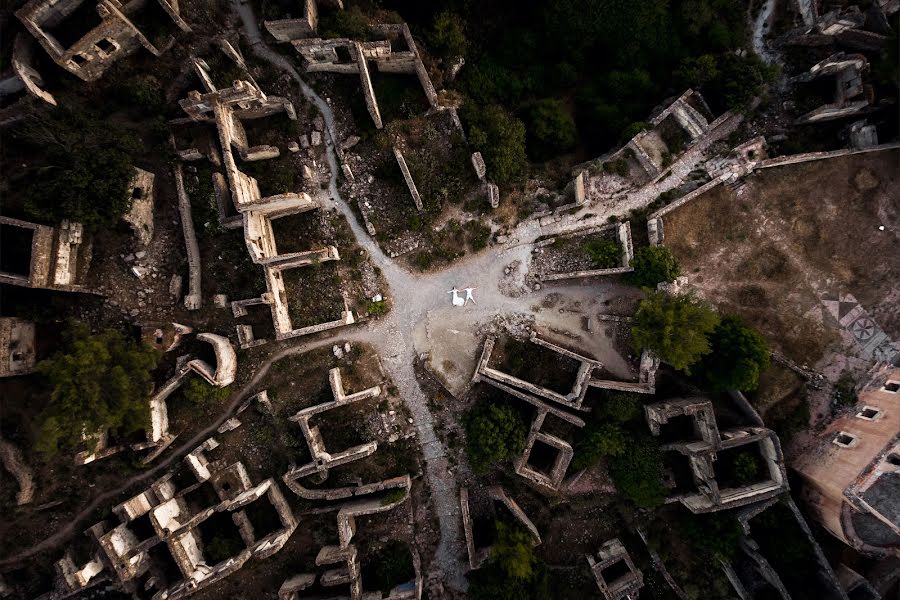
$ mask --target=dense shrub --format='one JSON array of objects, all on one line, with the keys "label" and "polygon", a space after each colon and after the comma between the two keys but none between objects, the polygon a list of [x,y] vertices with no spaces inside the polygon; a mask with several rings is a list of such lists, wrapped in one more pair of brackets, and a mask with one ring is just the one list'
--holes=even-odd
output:
[{"label": "dense shrub", "polygon": [[585,433],[577,437],[574,446],[575,453],[570,465],[571,471],[578,471],[596,464],[601,458],[621,455],[625,450],[627,442],[625,432],[618,426],[611,424],[604,424],[596,427],[587,427]]},{"label": "dense shrub", "polygon": [[459,16],[449,11],[444,11],[435,17],[430,35],[428,37],[430,47],[443,57],[446,58],[464,55],[468,43],[464,33],[465,24]]},{"label": "dense shrub", "polygon": [[219,402],[226,399],[230,396],[231,390],[229,386],[219,388],[211,385],[204,380],[198,377],[191,377],[183,387],[183,393],[186,400],[191,403],[197,405],[204,405],[210,403]]},{"label": "dense shrub", "polygon": [[474,105],[464,105],[463,116],[469,126],[469,141],[474,150],[481,151],[486,164],[488,175],[495,183],[506,184],[520,180],[524,176],[527,166],[525,151],[525,128],[521,121],[512,116],[497,104],[480,109]]},{"label": "dense shrub", "polygon": [[651,509],[659,507],[664,501],[666,490],[662,482],[662,463],[657,443],[651,438],[641,434],[626,438],[627,442],[622,452],[611,457],[609,463],[609,472],[616,486],[621,493],[639,507]]},{"label": "dense shrub", "polygon": [[521,452],[524,448],[526,429],[518,413],[511,406],[490,402],[482,402],[474,407],[465,415],[464,422],[467,442],[466,449],[471,466],[477,471],[483,471],[492,464],[504,461]]},{"label": "dense shrub", "polygon": [[611,239],[590,239],[582,245],[582,249],[591,260],[593,268],[605,269],[619,267],[622,251],[618,243]]},{"label": "dense shrub", "polygon": [[710,389],[722,391],[727,390],[738,390],[747,391],[757,389],[760,374],[769,366],[769,350],[763,337],[740,317],[729,316],[722,319],[709,336],[711,352],[704,356],[697,367],[697,373]]},{"label": "dense shrub", "polygon": [[561,101],[556,99],[548,98],[534,103],[528,110],[526,114],[527,147],[528,155],[535,160],[542,161],[572,150],[577,142],[577,134],[574,119]]}]

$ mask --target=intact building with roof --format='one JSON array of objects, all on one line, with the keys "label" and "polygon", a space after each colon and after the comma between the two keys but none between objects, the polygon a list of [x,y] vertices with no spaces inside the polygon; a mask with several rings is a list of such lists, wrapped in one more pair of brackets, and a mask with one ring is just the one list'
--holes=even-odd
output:
[{"label": "intact building with roof", "polygon": [[801,455],[793,466],[807,484],[804,492],[812,515],[832,534],[861,552],[871,555],[900,555],[900,367],[884,364],[874,369],[872,378],[859,394],[857,403],[849,413],[833,420]]}]

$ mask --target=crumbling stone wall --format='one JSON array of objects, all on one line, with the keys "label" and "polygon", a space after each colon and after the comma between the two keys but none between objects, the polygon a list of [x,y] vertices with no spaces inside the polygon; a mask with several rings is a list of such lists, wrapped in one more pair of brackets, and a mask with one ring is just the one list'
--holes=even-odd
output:
[{"label": "crumbling stone wall", "polygon": [[27,374],[32,372],[36,363],[35,344],[35,326],[33,322],[13,317],[0,317],[0,378]]},{"label": "crumbling stone wall", "polygon": [[496,382],[525,391],[529,393],[566,406],[580,410],[592,372],[602,364],[598,361],[580,355],[544,340],[532,334],[530,342],[544,347],[579,362],[579,368],[574,380],[572,390],[564,395],[543,387],[538,386],[488,366],[496,340],[495,336],[487,338],[472,382],[485,381],[493,385]]},{"label": "crumbling stone wall", "polygon": [[[155,56],[160,56],[162,51],[152,44],[130,19],[128,15],[140,10],[145,2],[134,0],[124,5],[113,0],[100,0],[96,2],[96,10],[101,22],[66,49],[50,31],[66,21],[83,4],[93,0],[31,0],[15,13],[29,32],[44,48],[53,60],[61,67],[85,81],[97,80],[117,59],[130,55],[142,46]],[[177,27],[186,32],[191,29],[180,16],[177,3],[170,3],[166,0],[157,0]]]},{"label": "crumbling stone wall", "polygon": [[302,0],[302,16],[299,18],[293,18],[263,21],[263,25],[268,32],[279,42],[289,42],[296,39],[310,36],[315,34],[318,26],[318,8],[316,0]]},{"label": "crumbling stone wall", "polygon": [[[635,566],[629,554],[618,538],[613,538],[602,545],[598,551],[596,559],[590,555],[586,555],[590,568],[601,593],[606,600],[637,599],[639,588],[643,587],[643,575]],[[627,568],[627,572],[609,581],[604,571],[610,567],[623,561]]]},{"label": "crumbling stone wall", "polygon": [[409,169],[401,150],[396,145],[393,149],[394,156],[401,170],[404,179],[418,211],[421,212],[424,210],[423,203]]},{"label": "crumbling stone wall", "polygon": [[[492,546],[480,548],[475,548],[473,526],[473,518],[470,511],[469,492],[468,487],[460,487],[460,502],[464,532],[470,567],[473,571],[479,568],[490,558]],[[532,545],[536,546],[542,543],[540,535],[535,525],[518,505],[506,492],[501,486],[492,486],[483,491],[491,501],[501,504],[517,522],[532,535]]]},{"label": "crumbling stone wall", "polygon": [[0,216],[0,225],[24,229],[32,231],[29,270],[28,274],[0,272],[0,283],[29,287],[51,289],[65,291],[87,291],[83,284],[89,266],[92,246],[90,242],[83,239],[83,226],[79,223],[64,221],[56,228]]},{"label": "crumbling stone wall", "polygon": [[[662,402],[645,407],[645,415],[653,435],[660,435],[661,426],[674,417],[689,416],[693,422],[694,438],[667,443],[663,448],[678,452],[687,458],[691,469],[696,491],[687,491],[669,497],[667,501],[678,501],[695,513],[712,512],[737,507],[772,498],[788,489],[787,475],[780,443],[774,432],[763,427],[739,427],[720,431],[714,419],[712,405],[708,400],[694,398]],[[746,446],[757,449],[766,475],[757,482],[725,488],[717,481],[713,465],[718,453]]]}]

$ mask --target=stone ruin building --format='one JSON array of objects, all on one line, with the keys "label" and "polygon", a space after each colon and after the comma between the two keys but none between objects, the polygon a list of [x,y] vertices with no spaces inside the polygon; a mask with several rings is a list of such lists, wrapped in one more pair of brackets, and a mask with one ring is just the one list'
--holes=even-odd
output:
[{"label": "stone ruin building", "polygon": [[320,2],[338,10],[343,10],[343,0],[299,0],[297,9],[301,13],[296,17],[292,14],[287,14],[285,19],[269,20],[264,20],[262,24],[277,42],[289,42],[297,39],[315,36],[318,28],[319,12],[318,6]]},{"label": "stone ruin building", "polygon": [[[487,562],[491,555],[492,545],[477,547],[473,515],[482,513],[496,520],[498,516],[497,511],[498,507],[517,524],[530,533],[532,538],[532,545],[536,546],[542,543],[540,535],[535,525],[501,486],[492,486],[473,496],[471,504],[469,490],[465,487],[460,487],[460,504],[469,565],[470,569],[477,570]],[[476,501],[479,509],[476,513],[475,506]]]},{"label": "stone ruin building", "polygon": [[0,216],[0,243],[2,247],[0,254],[0,283],[35,288],[40,288],[64,291],[87,291],[84,285],[91,258],[92,244],[89,239],[85,240],[83,226],[79,223],[65,221],[57,228]]},{"label": "stone ruin building", "polygon": [[[719,430],[711,402],[703,397],[668,400],[645,406],[645,416],[652,434],[660,439],[668,469],[668,485],[671,491],[665,502],[680,502],[693,513],[704,513],[742,506],[777,496],[788,489],[787,475],[780,443],[774,432],[763,427],[748,426]],[[733,458],[746,452],[752,457],[759,471],[752,482],[736,482],[730,471]]]},{"label": "stone ruin building", "polygon": [[[265,305],[270,307],[277,340],[310,334],[354,323],[355,318],[345,299],[344,308],[334,320],[303,327],[295,327],[291,321],[283,276],[284,271],[341,259],[335,246],[301,252],[279,253],[271,222],[278,218],[320,208],[320,204],[304,192],[289,192],[263,197],[256,179],[240,170],[235,154],[246,163],[280,156],[279,148],[268,145],[251,146],[241,121],[283,113],[291,120],[297,119],[293,104],[287,99],[266,95],[247,73],[243,59],[233,46],[223,40],[222,48],[244,71],[247,78],[233,82],[230,87],[218,88],[214,82],[206,62],[197,58],[193,59],[194,68],[205,88],[205,92],[193,91],[179,103],[189,118],[170,122],[176,127],[193,123],[208,123],[214,125],[218,134],[221,156],[218,152],[205,154],[196,148],[175,148],[182,160],[197,160],[207,156],[221,162],[226,174],[214,173],[213,182],[222,216],[236,210],[237,220],[227,216],[222,220],[224,227],[242,226],[246,245],[252,260],[264,270],[267,291],[260,297],[240,300],[230,303],[235,318],[246,316],[248,306]],[[192,265],[189,252],[192,285],[189,295],[191,307],[199,307],[199,264]],[[237,325],[241,348],[250,347],[259,343],[250,325]],[[183,184],[177,185],[181,204],[190,206]],[[189,239],[196,236],[186,230],[189,249],[197,244]],[[176,184],[181,179],[176,169]]]},{"label": "stone ruin building", "polygon": [[[790,536],[790,544],[805,544],[805,556],[815,567],[804,577],[803,586],[812,596],[826,600],[848,600],[836,575],[789,494],[745,506],[735,513],[743,534],[739,542],[740,553],[728,564],[723,564],[724,571],[739,597],[754,600],[776,595],[785,598],[795,597],[784,582],[791,580],[793,573],[788,572],[790,568],[781,562],[770,547],[763,547],[757,540],[761,534],[780,538]],[[771,524],[760,523],[767,515],[767,511],[782,510],[790,516],[786,521],[780,521],[778,530],[773,532]]]},{"label": "stone ruin building", "polygon": [[405,24],[380,24],[369,27],[372,37],[382,38],[374,41],[357,41],[344,38],[325,40],[318,38],[292,40],[292,44],[302,58],[305,72],[327,72],[359,75],[366,105],[376,127],[382,129],[383,123],[371,79],[369,61],[381,72],[415,74],[432,109],[439,109],[437,94],[421,58],[409,27]]},{"label": "stone ruin building", "polygon": [[0,128],[24,118],[30,108],[39,100],[53,106],[57,105],[55,97],[44,89],[44,79],[35,67],[33,40],[18,32],[15,38],[9,67],[0,74]]},{"label": "stone ruin building", "polygon": [[[76,565],[69,554],[56,563],[60,581],[57,592],[45,596],[46,600],[64,598],[106,580],[124,592],[134,592],[139,589],[154,591],[153,600],[173,600],[187,596],[234,573],[251,559],[264,559],[279,551],[296,528],[298,522],[277,483],[271,478],[254,485],[241,461],[227,466],[220,461],[209,461],[204,454],[219,445],[212,437],[184,458],[195,479],[195,483],[179,488],[171,472],[157,480],[145,491],[112,508],[119,522],[101,521],[85,532],[99,548],[93,559],[84,565]],[[205,548],[213,536],[225,527],[235,528],[244,546],[238,553],[211,565]],[[259,518],[260,510],[272,512],[280,525],[272,529],[272,519]]]},{"label": "stone ruin building", "polygon": [[710,122],[712,114],[705,101],[699,93],[689,89],[661,112],[649,120],[653,129],[640,132],[627,143],[626,148],[631,150],[639,163],[651,180],[655,180],[665,173],[666,168],[678,154],[685,150],[711,127]]},{"label": "stone ruin building", "polygon": [[870,70],[868,61],[863,54],[847,54],[839,52],[817,63],[808,72],[792,79],[796,83],[803,84],[829,82],[833,82],[833,95],[830,101],[797,118],[798,124],[824,122],[864,112],[875,102],[872,87],[863,83],[863,77]]},{"label": "stone ruin building", "polygon": [[32,372],[36,363],[35,344],[35,326],[33,322],[13,317],[0,317],[0,377],[5,377],[28,374]]},{"label": "stone ruin building", "polygon": [[327,596],[336,600],[417,600],[422,597],[422,581],[417,553],[413,553],[415,576],[413,581],[398,585],[385,596],[379,591],[367,591],[363,589],[362,569],[357,547],[353,542],[356,532],[356,518],[387,512],[394,509],[407,500],[409,492],[408,476],[404,495],[397,499],[376,496],[344,502],[336,513],[338,537],[338,545],[323,546],[315,558],[316,567],[330,567],[317,577],[317,573],[305,573],[296,575],[284,581],[278,591],[278,600],[301,600],[305,598],[320,598],[302,593],[318,582],[319,586],[335,593],[345,589],[350,593],[345,595]]},{"label": "stone ruin building", "polygon": [[178,0],[132,0],[123,4],[118,0],[31,0],[15,13],[28,31],[40,44],[55,63],[84,81],[95,81],[117,60],[133,53],[142,47],[157,57],[175,40],[170,36],[162,41],[148,39],[142,31],[156,30],[160,24],[171,25],[183,32],[190,32],[192,28],[181,18]]},{"label": "stone ruin building", "polygon": [[856,405],[827,425],[824,430],[814,433],[813,440],[792,464],[804,482],[803,495],[813,517],[834,536],[863,554],[874,556],[898,555],[900,547],[900,516],[897,509],[897,500],[900,495],[900,379],[900,368],[882,363],[873,369],[870,380],[860,392]]},{"label": "stone ruin building", "polygon": [[[537,411],[530,427],[523,454],[514,461],[515,472],[532,483],[550,490],[559,490],[574,453],[570,443],[542,429],[547,418],[556,418],[579,428],[585,425],[580,413],[589,409],[583,406],[584,397],[589,387],[612,389],[652,394],[655,390],[655,374],[660,361],[647,352],[642,355],[639,382],[631,382],[595,379],[593,374],[603,366],[600,362],[541,339],[535,334],[531,334],[530,342],[578,362],[579,366],[570,393],[563,394],[528,382],[490,366],[492,354],[497,341],[495,337],[487,338],[472,381],[486,383],[532,405]],[[532,454],[539,445],[543,454],[552,453],[553,458],[545,469],[531,463]]]},{"label": "stone ruin building", "polygon": [[[152,483],[147,490],[113,508],[116,519],[95,524],[86,533],[95,548],[86,564],[77,564],[69,551],[56,565],[58,576],[57,589],[42,599],[55,600],[73,595],[106,581],[123,592],[150,592],[154,600],[172,600],[183,598],[237,572],[253,559],[264,560],[282,549],[300,523],[274,477],[253,484],[245,464],[216,458],[222,441],[210,438],[184,457],[181,466]],[[387,594],[363,590],[362,567],[356,543],[358,518],[392,511],[408,500],[411,486],[410,475],[355,487],[308,490],[297,484],[297,469],[292,467],[282,478],[287,486],[305,500],[343,501],[326,506],[336,511],[337,544],[322,546],[314,561],[323,571],[297,574],[284,581],[277,593],[280,599],[317,598],[316,590],[325,590],[328,598],[355,600],[419,600],[422,595],[422,580],[418,554],[412,550],[415,579],[395,587]],[[242,425],[238,417],[255,403],[264,415],[272,412],[265,390],[249,397],[217,431],[224,436]],[[309,445],[318,449],[314,470],[324,482],[329,467],[339,466],[340,458],[333,460],[321,446],[317,427],[304,427]],[[242,548],[213,564],[208,549],[212,539],[223,532],[242,541]],[[333,369],[329,375],[336,402],[347,403],[378,396],[378,386],[349,395],[344,392],[339,370]],[[333,407],[331,403],[310,407],[315,414]],[[298,422],[313,415],[301,412]]]},{"label": "stone ruin building", "polygon": [[[339,368],[334,368],[329,371],[329,381],[334,400],[305,408],[294,415],[289,419],[298,424],[309,449],[312,459],[308,464],[298,466],[293,465],[283,477],[284,484],[298,496],[307,500],[322,500],[331,501],[356,497],[389,490],[408,489],[411,483],[408,475],[391,478],[380,482],[333,488],[321,488],[317,486],[328,479],[330,470],[365,458],[375,453],[378,447],[377,441],[368,441],[357,446],[337,451],[328,451],[325,446],[318,426],[311,424],[311,420],[328,412],[351,404],[368,400],[381,396],[382,392],[380,385],[349,394],[345,392],[341,374]],[[303,485],[303,481],[310,478],[314,485]]]},{"label": "stone ruin building", "polygon": [[842,8],[837,8],[819,17],[815,24],[808,30],[801,34],[792,36],[788,42],[793,45],[816,47],[837,45],[862,51],[878,51],[888,43],[890,29],[888,17],[900,10],[900,3],[891,0],[887,2],[874,2],[863,12],[859,6],[853,5]]},{"label": "stone ruin building", "polygon": [[[567,272],[559,271],[542,272],[537,276],[540,282],[549,282],[612,275],[618,275],[634,271],[631,262],[634,256],[630,222],[626,222],[590,227],[564,233],[558,236],[548,238],[534,244],[533,253],[540,253],[541,249],[555,244],[559,240],[570,240],[600,234],[608,235],[614,238],[621,248],[621,253],[618,266],[610,268],[592,269],[586,269]],[[585,176],[583,171],[576,180],[583,180]],[[538,261],[533,259],[532,264],[537,266]]]},{"label": "stone ruin building", "polygon": [[474,382],[483,381],[490,383],[496,382],[507,386],[524,390],[535,396],[554,402],[575,410],[583,410],[582,405],[592,373],[601,363],[593,359],[580,355],[539,338],[536,334],[532,334],[529,342],[572,359],[579,363],[578,371],[574,378],[570,391],[564,394],[533,384],[489,366],[496,341],[496,337],[489,337],[486,341],[474,377]]},{"label": "stone ruin building", "polygon": [[[153,393],[149,399],[150,417],[150,426],[146,433],[146,441],[124,444],[109,445],[109,432],[99,432],[84,441],[92,443],[92,447],[75,455],[76,464],[83,465],[105,458],[127,449],[137,452],[150,451],[140,462],[147,464],[160,455],[177,438],[169,430],[167,399],[182,386],[186,378],[192,373],[199,375],[210,385],[221,388],[230,385],[234,380],[237,369],[237,359],[235,351],[228,339],[222,336],[208,333],[201,333],[196,336],[196,340],[210,344],[215,363],[211,365],[205,360],[188,356],[180,357],[180,364],[174,376]],[[190,329],[179,326],[179,335],[185,335]],[[177,345],[174,340],[166,350],[173,349]]]},{"label": "stone ruin building", "polygon": [[629,554],[619,539],[615,538],[604,543],[599,549],[596,557],[587,554],[587,560],[598,587],[605,600],[638,600],[640,587],[643,587],[643,575],[635,566]]}]

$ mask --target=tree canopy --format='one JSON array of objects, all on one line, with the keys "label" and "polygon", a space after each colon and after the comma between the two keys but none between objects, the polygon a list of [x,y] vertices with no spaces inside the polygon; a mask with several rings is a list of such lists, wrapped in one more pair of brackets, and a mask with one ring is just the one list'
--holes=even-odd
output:
[{"label": "tree canopy", "polygon": [[469,410],[464,419],[467,444],[466,448],[470,463],[475,471],[482,471],[492,464],[506,460],[522,451],[525,443],[525,426],[517,412],[509,405],[490,402],[482,402]]},{"label": "tree canopy", "polygon": [[709,336],[710,352],[704,356],[697,366],[696,373],[707,386],[714,390],[738,390],[747,391],[757,389],[760,374],[768,367],[770,362],[769,351],[765,340],[760,333],[751,327],[742,318],[735,316],[727,316],[722,319]]},{"label": "tree canopy", "polygon": [[449,11],[444,11],[436,16],[433,23],[432,30],[428,38],[430,46],[436,50],[440,55],[446,58],[465,55],[467,44],[464,29],[464,23],[459,16]]},{"label": "tree canopy", "polygon": [[485,161],[489,177],[496,182],[502,184],[512,183],[523,177],[527,166],[525,151],[525,128],[521,121],[511,115],[499,105],[491,105],[480,109],[474,106],[465,105],[462,114],[469,126],[469,141],[473,148],[481,152]]},{"label": "tree canopy", "polygon": [[25,209],[34,218],[54,223],[66,219],[79,222],[90,230],[115,224],[131,207],[130,185],[134,175],[133,154],[137,142],[130,133],[100,121],[89,114],[59,107],[51,111],[47,110],[37,111],[15,134],[42,151],[47,158],[47,164],[36,171],[38,175],[27,184]]},{"label": "tree canopy", "polygon": [[626,276],[627,282],[633,285],[655,289],[660,282],[670,282],[680,275],[680,269],[676,259],[665,246],[644,246],[637,250],[630,264],[635,270]]},{"label": "tree canopy", "polygon": [[583,435],[578,435],[574,445],[575,452],[570,465],[572,471],[578,471],[596,464],[601,458],[621,455],[625,450],[627,442],[625,433],[618,425],[606,423],[595,427],[586,427]]},{"label": "tree canopy", "polygon": [[530,157],[536,160],[542,161],[572,150],[575,146],[577,139],[577,133],[574,120],[560,99],[547,98],[536,102],[526,111],[527,133],[527,150]]},{"label": "tree canopy", "polygon": [[489,564],[469,574],[470,585],[467,597],[476,600],[547,600],[551,597],[549,587],[549,580],[545,566],[535,555],[530,533],[517,524],[508,523],[497,520],[495,524],[497,536],[489,558]]},{"label": "tree canopy", "polygon": [[662,480],[663,473],[660,452],[656,441],[646,435],[636,435],[626,438],[626,443],[622,452],[611,457],[609,463],[609,472],[616,486],[621,493],[639,507],[651,509],[656,508],[663,503],[666,493]]},{"label": "tree canopy", "polygon": [[690,367],[702,356],[710,352],[709,335],[719,323],[719,318],[709,306],[685,295],[672,296],[659,292],[653,292],[642,300],[634,319],[632,330],[632,340],[636,350],[649,349],[655,351],[661,360],[671,365],[675,368],[689,373]]},{"label": "tree canopy", "polygon": [[45,454],[51,455],[61,448],[72,449],[80,443],[84,434],[90,436],[102,431],[110,430],[125,435],[144,429],[149,424],[149,406],[147,398],[152,382],[151,371],[156,367],[159,355],[156,350],[128,339],[117,331],[108,329],[92,335],[84,324],[74,323],[67,332],[65,350],[37,364],[37,372],[44,377],[51,389],[50,402],[43,413],[37,446]]}]

